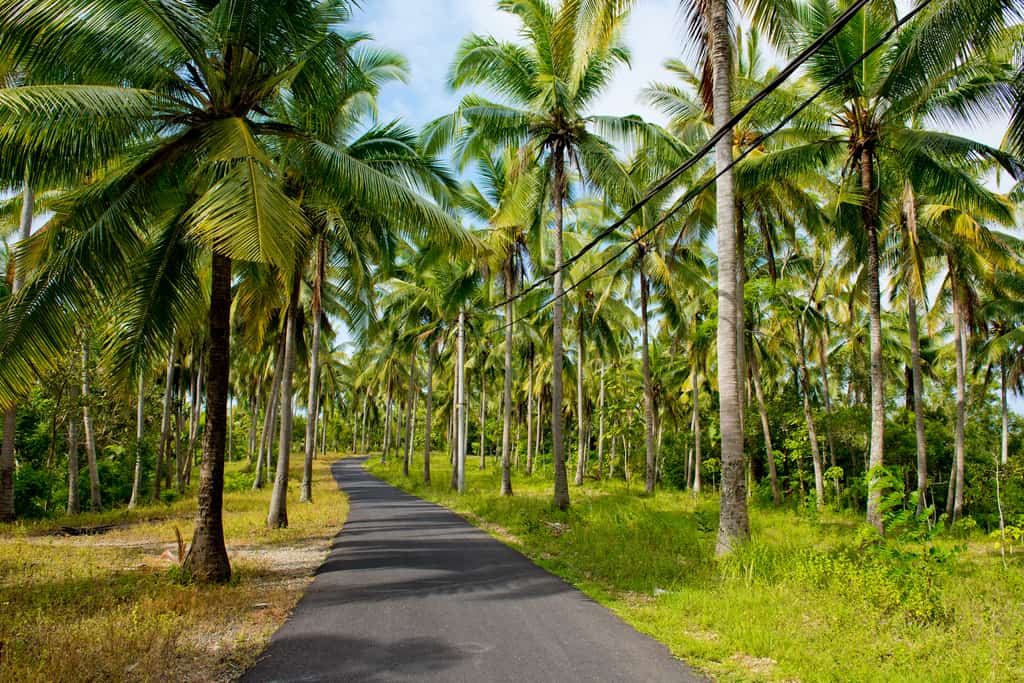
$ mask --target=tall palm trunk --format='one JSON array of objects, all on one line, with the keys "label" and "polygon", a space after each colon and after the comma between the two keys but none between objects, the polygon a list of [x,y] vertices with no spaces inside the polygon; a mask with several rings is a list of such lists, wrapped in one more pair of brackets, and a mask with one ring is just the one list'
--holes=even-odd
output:
[{"label": "tall palm trunk", "polygon": [[562,411],[563,397],[563,206],[565,183],[565,169],[564,148],[561,142],[556,142],[553,154],[554,177],[553,182],[553,201],[555,218],[553,304],[552,350],[551,423],[554,475],[554,505],[560,509],[568,509],[570,502],[565,457],[563,434],[564,420]]},{"label": "tall palm trunk", "polygon": [[534,351],[531,344],[529,359],[529,369],[527,405],[527,443],[526,476],[532,475],[534,464],[534,457],[536,441],[533,432],[534,387],[535,378],[534,365]]},{"label": "tall palm trunk", "polygon": [[192,391],[189,440],[187,454],[182,463],[182,469],[179,473],[178,490],[182,492],[190,482],[191,471],[196,458],[199,427],[202,411],[203,390],[202,381],[204,362],[204,356],[202,350],[206,345],[201,343],[197,371]]},{"label": "tall palm trunk", "polygon": [[923,384],[916,298],[912,292],[908,292],[908,329],[910,338],[913,391],[914,396],[913,405],[914,410],[917,464],[917,489],[918,493],[917,508],[917,513],[922,514],[926,506],[926,499],[928,474],[925,429],[923,414]]},{"label": "tall palm trunk", "polygon": [[506,265],[505,280],[505,293],[506,297],[505,310],[506,325],[505,330],[503,405],[503,421],[501,466],[502,470],[501,485],[501,495],[510,497],[513,493],[511,479],[511,431],[512,409],[512,369],[513,319],[514,311],[512,298],[513,294],[513,268],[511,255]]},{"label": "tall palm trunk", "polygon": [[966,377],[964,339],[964,304],[958,281],[954,273],[952,261],[950,263],[950,280],[953,296],[954,343],[956,363],[956,417],[954,439],[955,486],[950,520],[954,522],[962,516],[964,487],[965,455],[966,388]]},{"label": "tall palm trunk", "polygon": [[193,541],[184,561],[184,568],[200,581],[225,582],[230,579],[231,571],[224,541],[222,518],[227,407],[230,362],[231,260],[214,252],[212,258],[212,279],[209,315],[209,361],[207,365],[207,425],[204,435],[203,455],[199,481],[197,509]]},{"label": "tall palm trunk", "polygon": [[1004,466],[1008,464],[1009,437],[1008,412],[1007,385],[1008,373],[1006,365],[1006,358],[1000,359],[1000,401],[1001,423],[1001,440],[1000,463]]},{"label": "tall palm trunk", "polygon": [[79,476],[79,460],[78,443],[79,439],[77,413],[80,388],[76,382],[71,382],[70,399],[71,410],[68,421],[68,499],[66,509],[66,515],[76,515],[80,513],[80,507],[78,490]]},{"label": "tall palm trunk", "polygon": [[693,405],[692,426],[694,437],[694,453],[692,491],[695,496],[701,493],[702,446],[701,422],[700,418],[699,399],[699,376],[695,367],[692,374],[692,401]]},{"label": "tall palm trunk", "polygon": [[[831,404],[827,346],[828,334],[827,330],[823,330],[822,334],[817,339],[818,357],[822,375],[823,402],[826,416],[826,436],[829,453],[829,460],[831,468],[837,466],[832,425],[832,404]],[[836,493],[838,498],[838,488],[839,480],[836,478]]]},{"label": "tall palm trunk", "polygon": [[408,477],[413,445],[414,415],[415,413],[414,402],[416,391],[416,360],[418,345],[414,341],[410,356],[409,384],[406,405],[406,410],[405,439],[403,457],[403,476]]},{"label": "tall palm trunk", "polygon": [[[17,426],[17,408],[13,406],[4,412],[4,425],[2,445],[0,449],[0,522],[14,521],[16,515],[14,491],[15,457],[15,438]],[[26,167],[23,195],[22,210],[20,216],[19,235],[22,242],[30,237],[35,203],[35,196],[31,184],[28,170]],[[24,282],[24,272],[20,269],[15,269],[11,295],[17,294]]]},{"label": "tall palm trunk", "polygon": [[312,334],[309,352],[309,373],[307,401],[307,420],[305,434],[304,473],[301,487],[300,502],[312,502],[312,465],[316,450],[317,420],[319,409],[317,402],[319,395],[319,353],[321,330],[321,293],[324,274],[326,245],[325,237],[321,234],[317,243],[311,310],[313,319]]},{"label": "tall palm trunk", "polygon": [[480,439],[479,449],[480,467],[481,470],[485,469],[486,459],[486,407],[487,403],[486,384],[486,373],[485,368],[481,368],[480,377],[481,384],[480,389],[479,433]]},{"label": "tall palm trunk", "polygon": [[361,429],[361,436],[360,453],[365,455],[367,452],[368,437],[367,432],[368,410],[368,406],[370,395],[370,387],[368,386],[365,390],[362,406]]},{"label": "tall palm trunk", "polygon": [[603,465],[604,443],[604,417],[605,395],[605,374],[606,368],[603,361],[600,373],[600,379],[598,416],[597,469],[599,477],[602,471]]},{"label": "tall palm trunk", "polygon": [[423,469],[424,483],[430,484],[430,469],[432,430],[433,390],[433,378],[436,355],[437,341],[431,340],[428,346],[428,362],[426,382],[426,392],[424,436],[424,462]]},{"label": "tall palm trunk", "polygon": [[250,412],[247,439],[247,457],[249,466],[253,464],[257,445],[257,429],[260,397],[262,392],[262,374],[258,373],[256,377],[255,387],[250,397]]},{"label": "tall palm trunk", "polygon": [[380,462],[382,463],[386,462],[393,441],[392,428],[392,422],[394,398],[394,379],[389,373],[387,387],[388,385],[385,413],[385,419],[383,441]]},{"label": "tall palm trunk", "polygon": [[[742,427],[739,416],[742,406],[738,373],[740,352],[737,342],[742,324],[742,293],[738,291],[737,248],[733,172],[726,169],[732,162],[732,132],[723,136],[715,145],[717,173],[721,173],[716,182],[716,194],[719,272],[718,281],[718,324],[717,343],[719,370],[721,454],[721,509],[716,554],[725,554],[749,537]],[[723,128],[730,118],[731,86],[731,47],[727,0],[710,0],[711,59],[713,72],[713,114],[716,128]]]},{"label": "tall palm trunk", "polygon": [[[870,348],[871,406],[871,427],[869,461],[869,469],[874,472],[884,464],[885,401],[882,347],[880,286],[879,277],[880,263],[878,239],[878,195],[875,186],[874,162],[870,146],[865,146],[861,151],[859,160],[861,188],[866,198],[863,207],[863,220],[867,232]],[[870,475],[867,511],[867,519],[880,533],[885,530],[880,511],[881,496],[876,475]]]},{"label": "tall palm trunk", "polygon": [[90,483],[90,509],[95,512],[101,509],[101,500],[95,437],[90,408],[89,357],[89,343],[88,338],[83,338],[81,357],[82,363],[82,414],[87,456],[87,464]]},{"label": "tall palm trunk", "polygon": [[284,365],[285,332],[280,332],[275,352],[275,364],[265,413],[263,429],[261,431],[253,490],[262,489],[265,479],[265,473],[269,468],[272,437],[280,398],[280,391]]},{"label": "tall palm trunk", "polygon": [[578,357],[577,368],[577,422],[578,446],[577,463],[574,483],[577,487],[582,485],[586,461],[586,423],[584,395],[585,340],[584,335],[584,318],[581,311],[578,323],[577,338]]},{"label": "tall palm trunk", "polygon": [[162,478],[166,460],[168,457],[167,450],[170,443],[170,421],[173,399],[174,377],[174,370],[176,361],[177,343],[172,339],[168,353],[167,365],[165,375],[165,383],[162,407],[160,441],[157,451],[157,457],[154,484],[155,499],[160,501]]},{"label": "tall palm trunk", "polygon": [[656,454],[654,436],[654,401],[650,362],[648,320],[649,281],[642,271],[640,277],[641,303],[641,341],[642,367],[644,387],[644,413],[646,461],[645,492],[653,494],[656,479],[655,462]]},{"label": "tall palm trunk", "polygon": [[293,277],[287,316],[284,361],[282,378],[280,407],[281,419],[279,435],[278,454],[274,483],[267,521],[267,529],[284,528],[288,527],[287,506],[287,496],[290,456],[293,428],[293,382],[297,336],[298,297],[301,284],[301,267],[297,265]]},{"label": "tall palm trunk", "polygon": [[466,459],[467,425],[465,390],[465,313],[461,309],[459,313],[457,336],[456,385],[456,432],[457,436],[456,475],[457,489],[459,493],[465,493],[465,475]]},{"label": "tall palm trunk", "polygon": [[796,327],[797,332],[796,347],[797,360],[800,370],[800,376],[801,392],[803,396],[803,408],[811,451],[815,480],[816,503],[819,510],[823,508],[824,502],[824,490],[823,467],[810,401],[810,383],[804,347],[805,338],[804,331],[804,325],[798,321]]},{"label": "tall palm trunk", "polygon": [[459,486],[459,445],[460,441],[459,418],[459,399],[458,382],[459,373],[456,359],[453,365],[452,399],[449,426],[449,436],[450,458],[452,469],[449,488],[453,491],[457,491]]},{"label": "tall palm trunk", "polygon": [[2,450],[0,450],[0,522],[7,522],[14,521],[16,516],[15,509],[14,484],[15,464],[15,435],[17,427],[17,410],[14,406],[4,411],[4,424]]},{"label": "tall palm trunk", "polygon": [[132,492],[129,501],[128,508],[133,509],[137,506],[142,484],[143,455],[144,419],[145,373],[140,369],[138,383],[136,414],[136,426],[135,461]]},{"label": "tall palm trunk", "polygon": [[764,397],[761,373],[756,352],[752,349],[749,355],[749,362],[765,443],[766,456],[773,496],[773,504],[777,506],[781,503],[781,499],[771,437],[770,425]]}]

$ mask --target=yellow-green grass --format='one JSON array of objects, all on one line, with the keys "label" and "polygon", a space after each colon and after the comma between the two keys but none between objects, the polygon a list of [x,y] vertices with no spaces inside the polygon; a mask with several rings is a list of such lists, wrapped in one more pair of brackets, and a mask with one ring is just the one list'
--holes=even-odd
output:
[{"label": "yellow-green grass", "polygon": [[[264,528],[271,489],[250,492],[241,462],[228,464],[223,523],[235,577],[225,586],[192,585],[177,568],[176,526],[187,544],[192,535],[195,501],[192,495],[172,504],[0,527],[0,681],[200,681],[233,680],[257,657],[271,635],[291,610],[347,515],[347,501],[336,486],[326,460],[317,461],[314,468],[314,504],[298,503],[301,457],[290,470],[289,529],[274,530]],[[101,524],[124,524],[102,535],[60,537],[47,533],[64,526],[90,526]]]},{"label": "yellow-green grass", "polygon": [[[1024,560],[1017,554],[1006,571],[990,544],[977,541],[945,561],[921,559],[921,544],[895,544],[895,550],[915,553],[900,559],[862,546],[859,520],[835,513],[812,514],[751,508],[753,541],[726,561],[713,557],[718,501],[665,490],[649,498],[636,483],[587,481],[583,487],[570,487],[574,505],[564,513],[551,507],[551,475],[514,476],[514,498],[500,498],[497,466],[481,473],[475,463],[467,467],[467,493],[460,496],[449,491],[450,468],[439,456],[432,465],[432,486],[424,486],[420,473],[403,479],[399,463],[368,463],[368,470],[397,486],[453,509],[589,594],[640,630],[665,643],[677,655],[721,681],[1024,681]],[[948,552],[957,541],[937,540],[938,549]]]}]

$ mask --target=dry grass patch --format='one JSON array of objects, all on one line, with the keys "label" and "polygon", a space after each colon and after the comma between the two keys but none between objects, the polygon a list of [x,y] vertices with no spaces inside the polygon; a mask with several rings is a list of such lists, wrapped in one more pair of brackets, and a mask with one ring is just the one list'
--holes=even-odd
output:
[{"label": "dry grass patch", "polygon": [[[288,529],[269,531],[263,527],[271,491],[249,492],[242,464],[228,464],[224,523],[235,578],[227,586],[190,585],[177,568],[176,526],[186,541],[191,539],[195,499],[162,506],[8,527],[0,529],[0,681],[232,681],[252,663],[295,604],[346,517],[347,501],[337,488],[326,460],[315,463],[314,504],[298,504],[301,458],[291,472]],[[113,523],[122,525],[101,535],[60,537],[51,534],[62,526],[90,526]]]}]

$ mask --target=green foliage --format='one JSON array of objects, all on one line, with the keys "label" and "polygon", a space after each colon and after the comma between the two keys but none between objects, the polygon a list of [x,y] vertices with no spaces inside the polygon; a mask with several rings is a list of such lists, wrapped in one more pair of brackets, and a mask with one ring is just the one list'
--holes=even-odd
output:
[{"label": "green foliage", "polygon": [[[695,501],[689,493],[661,489],[654,497],[638,497],[621,481],[589,481],[575,492],[574,507],[563,513],[551,508],[546,477],[515,475],[513,498],[498,496],[498,472],[468,469],[468,492],[461,496],[448,491],[448,464],[435,460],[433,485],[426,487],[415,477],[403,479],[398,463],[368,466],[373,473],[413,493],[449,506],[608,606],[634,626],[668,644],[675,653],[727,680],[786,680],[825,681],[841,670],[845,679],[869,681],[911,680],[925,672],[939,672],[948,679],[1014,678],[1024,642],[1024,612],[1016,596],[1024,587],[1020,553],[1010,556],[1011,572],[1004,572],[992,541],[970,542],[970,552],[944,535],[941,525],[928,526],[928,513],[916,516],[916,499],[901,500],[892,489],[886,514],[890,531],[882,538],[870,528],[862,532],[860,517],[828,510],[812,515],[752,506],[753,540],[722,559],[713,557],[718,511],[714,496]],[[773,662],[754,672],[743,665],[753,657]],[[898,481],[899,472],[886,474],[888,487]]]}]

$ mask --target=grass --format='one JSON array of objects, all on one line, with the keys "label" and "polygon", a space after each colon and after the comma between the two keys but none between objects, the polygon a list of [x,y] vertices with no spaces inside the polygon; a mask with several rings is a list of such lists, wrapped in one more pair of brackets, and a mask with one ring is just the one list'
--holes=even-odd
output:
[{"label": "grass", "polygon": [[[284,621],[347,515],[347,501],[334,483],[327,460],[315,462],[314,505],[298,504],[301,458],[293,458],[289,503],[289,529],[268,531],[264,527],[271,489],[251,492],[241,463],[228,463],[224,523],[235,578],[226,586],[191,585],[177,567],[176,526],[187,543],[191,539],[195,501],[193,496],[170,504],[22,524],[0,526],[0,681],[232,681],[254,661],[275,629]],[[103,524],[121,525],[106,534],[58,538],[51,533],[62,526],[90,526]]]},{"label": "grass", "polygon": [[419,474],[403,479],[399,462],[368,464],[369,471],[410,492],[453,509],[604,604],[638,629],[667,644],[675,654],[721,681],[999,681],[1024,679],[1024,562],[1018,553],[1006,571],[988,543],[938,539],[931,555],[920,542],[893,542],[880,548],[864,545],[859,520],[839,514],[751,508],[753,541],[725,561],[713,558],[718,501],[665,490],[649,498],[634,484],[629,491],[625,482],[590,482],[571,490],[574,506],[565,513],[552,508],[550,475],[514,476],[514,498],[500,498],[498,467],[480,473],[475,463],[467,467],[467,493],[461,497],[449,491],[450,469],[440,456],[432,464],[432,486],[423,485]]}]

